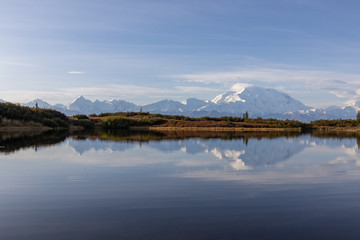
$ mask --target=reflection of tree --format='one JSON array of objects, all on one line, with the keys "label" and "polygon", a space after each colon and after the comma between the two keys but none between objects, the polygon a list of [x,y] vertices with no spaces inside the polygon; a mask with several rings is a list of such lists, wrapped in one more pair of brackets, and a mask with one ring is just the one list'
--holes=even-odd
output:
[{"label": "reflection of tree", "polygon": [[181,130],[157,131],[133,131],[129,130],[115,131],[104,131],[98,130],[96,131],[79,133],[71,137],[74,139],[82,139],[86,138],[93,139],[105,140],[114,141],[135,141],[142,142],[155,141],[168,140],[183,139],[196,138],[207,139],[218,138],[224,140],[243,139],[244,143],[247,144],[248,140],[252,138],[260,139],[265,138],[271,139],[275,138],[284,137],[297,137],[301,135],[301,133],[288,131],[282,132],[281,131],[275,132],[260,132],[222,131],[185,131]]},{"label": "reflection of tree", "polygon": [[332,132],[326,131],[313,131],[315,132],[311,132],[311,136],[318,138],[329,138],[341,140],[342,139],[354,139],[355,137],[357,144],[358,148],[360,148],[360,134],[359,132],[351,131],[330,131]]},{"label": "reflection of tree", "polygon": [[36,151],[38,147],[45,146],[50,146],[61,142],[65,140],[68,135],[68,131],[49,131],[45,132],[41,132],[13,133],[0,134],[0,147],[1,145],[0,152],[8,154],[24,148],[34,147]]}]

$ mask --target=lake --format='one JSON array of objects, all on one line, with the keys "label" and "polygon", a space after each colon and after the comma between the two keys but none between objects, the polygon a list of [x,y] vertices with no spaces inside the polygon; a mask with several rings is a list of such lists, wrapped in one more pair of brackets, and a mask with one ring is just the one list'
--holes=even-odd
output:
[{"label": "lake", "polygon": [[188,239],[358,239],[360,235],[360,135],[351,132],[335,133],[230,133],[208,132],[102,132],[69,134],[65,132],[49,132],[45,133],[0,133],[0,240],[34,239],[38,240],[101,239]]}]

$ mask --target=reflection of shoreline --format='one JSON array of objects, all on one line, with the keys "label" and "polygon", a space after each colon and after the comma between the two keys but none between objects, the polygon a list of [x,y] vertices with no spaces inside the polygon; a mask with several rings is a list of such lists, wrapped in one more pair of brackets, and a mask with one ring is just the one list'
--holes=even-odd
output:
[{"label": "reflection of shoreline", "polygon": [[23,133],[28,132],[26,133],[33,132],[42,132],[52,130],[52,128],[44,126],[4,126],[6,127],[2,126],[4,127],[0,127],[0,133]]},{"label": "reflection of shoreline", "polygon": [[207,139],[214,138],[218,138],[226,140],[237,139],[245,139],[255,138],[259,139],[264,138],[270,138],[268,139],[283,137],[297,137],[303,135],[298,132],[287,131],[283,132],[282,131],[266,132],[248,132],[226,131],[192,131],[176,130],[170,131],[158,130],[156,131],[109,131],[107,132],[103,131],[99,131],[92,133],[84,133],[84,135],[74,135],[71,137],[76,138],[81,137],[85,138],[116,141],[140,141],[138,142],[169,140],[196,138]]},{"label": "reflection of shoreline", "polygon": [[19,150],[28,148],[32,147],[36,149],[43,146],[51,146],[59,143],[65,140],[68,135],[68,131],[48,131],[44,132],[18,132],[0,133],[0,146],[3,146],[0,149],[0,153],[10,154]]},{"label": "reflection of shoreline", "polygon": [[[212,131],[208,132],[200,131],[123,131],[112,132],[96,131],[94,132],[80,132],[76,134],[70,134],[72,138],[71,143],[73,149],[81,155],[86,152],[92,150],[96,151],[101,150],[124,151],[138,145],[135,143],[140,143],[163,152],[183,151],[189,154],[195,154],[207,152],[211,153],[219,159],[224,159],[231,163],[233,169],[249,169],[249,167],[271,165],[283,161],[308,146],[319,145],[327,145],[338,146],[340,143],[346,146],[349,146],[357,143],[359,145],[360,135],[355,132],[311,132],[306,134],[302,134],[297,132],[226,132]],[[18,150],[22,148],[49,146],[64,141],[69,135],[67,131],[51,131],[40,133],[32,132],[0,133],[0,151],[7,154]]]},{"label": "reflection of shoreline", "polygon": [[167,140],[181,140],[194,138],[207,139],[221,139],[225,140],[240,139],[245,143],[252,138],[274,138],[286,136],[287,137],[299,136],[299,133],[283,132],[262,133],[258,132],[247,133],[241,132],[227,132],[209,131],[211,132],[197,131],[127,131],[105,132],[101,131],[89,132],[80,132],[76,134],[70,134],[66,131],[15,131],[13,132],[0,132],[0,152],[8,154],[24,148],[46,146],[52,145],[63,141],[70,136],[75,140],[83,140],[88,139],[92,140],[109,141],[116,143],[121,142],[138,142],[142,143],[147,142],[161,142]]}]

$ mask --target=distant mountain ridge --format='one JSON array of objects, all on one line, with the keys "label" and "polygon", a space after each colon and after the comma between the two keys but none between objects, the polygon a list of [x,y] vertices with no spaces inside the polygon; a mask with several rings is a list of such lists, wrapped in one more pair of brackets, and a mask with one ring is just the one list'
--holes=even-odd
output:
[{"label": "distant mountain ridge", "polygon": [[39,108],[49,108],[57,110],[67,115],[84,114],[88,115],[93,113],[98,114],[108,112],[135,112],[140,111],[172,115],[181,115],[195,117],[208,116],[212,117],[231,116],[242,116],[246,111],[252,117],[256,117],[299,120],[306,122],[319,119],[341,119],[355,118],[358,110],[360,109],[360,101],[354,102],[352,106],[341,107],[333,106],[326,108],[318,109],[307,106],[287,94],[274,89],[255,86],[245,86],[241,84],[236,84],[227,92],[216,96],[211,100],[202,100],[194,98],[190,98],[181,102],[168,99],[142,106],[122,100],[100,101],[98,100],[92,101],[80,96],[71,103],[67,105],[60,104],[52,105],[40,99],[23,104],[24,106],[35,107],[37,102]]}]

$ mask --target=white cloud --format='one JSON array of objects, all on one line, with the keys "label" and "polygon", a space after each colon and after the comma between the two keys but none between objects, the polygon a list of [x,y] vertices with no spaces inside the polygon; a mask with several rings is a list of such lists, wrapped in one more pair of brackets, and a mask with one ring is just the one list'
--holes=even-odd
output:
[{"label": "white cloud", "polygon": [[72,71],[68,72],[68,74],[85,74],[85,72],[81,71]]},{"label": "white cloud", "polygon": [[214,93],[219,91],[219,89],[217,88],[206,87],[194,86],[176,86],[175,89],[183,93],[190,93],[197,94],[201,92],[214,92]]},{"label": "white cloud", "polygon": [[244,83],[237,83],[233,85],[230,90],[235,91],[241,91],[245,88],[251,86],[252,86],[252,84]]}]

